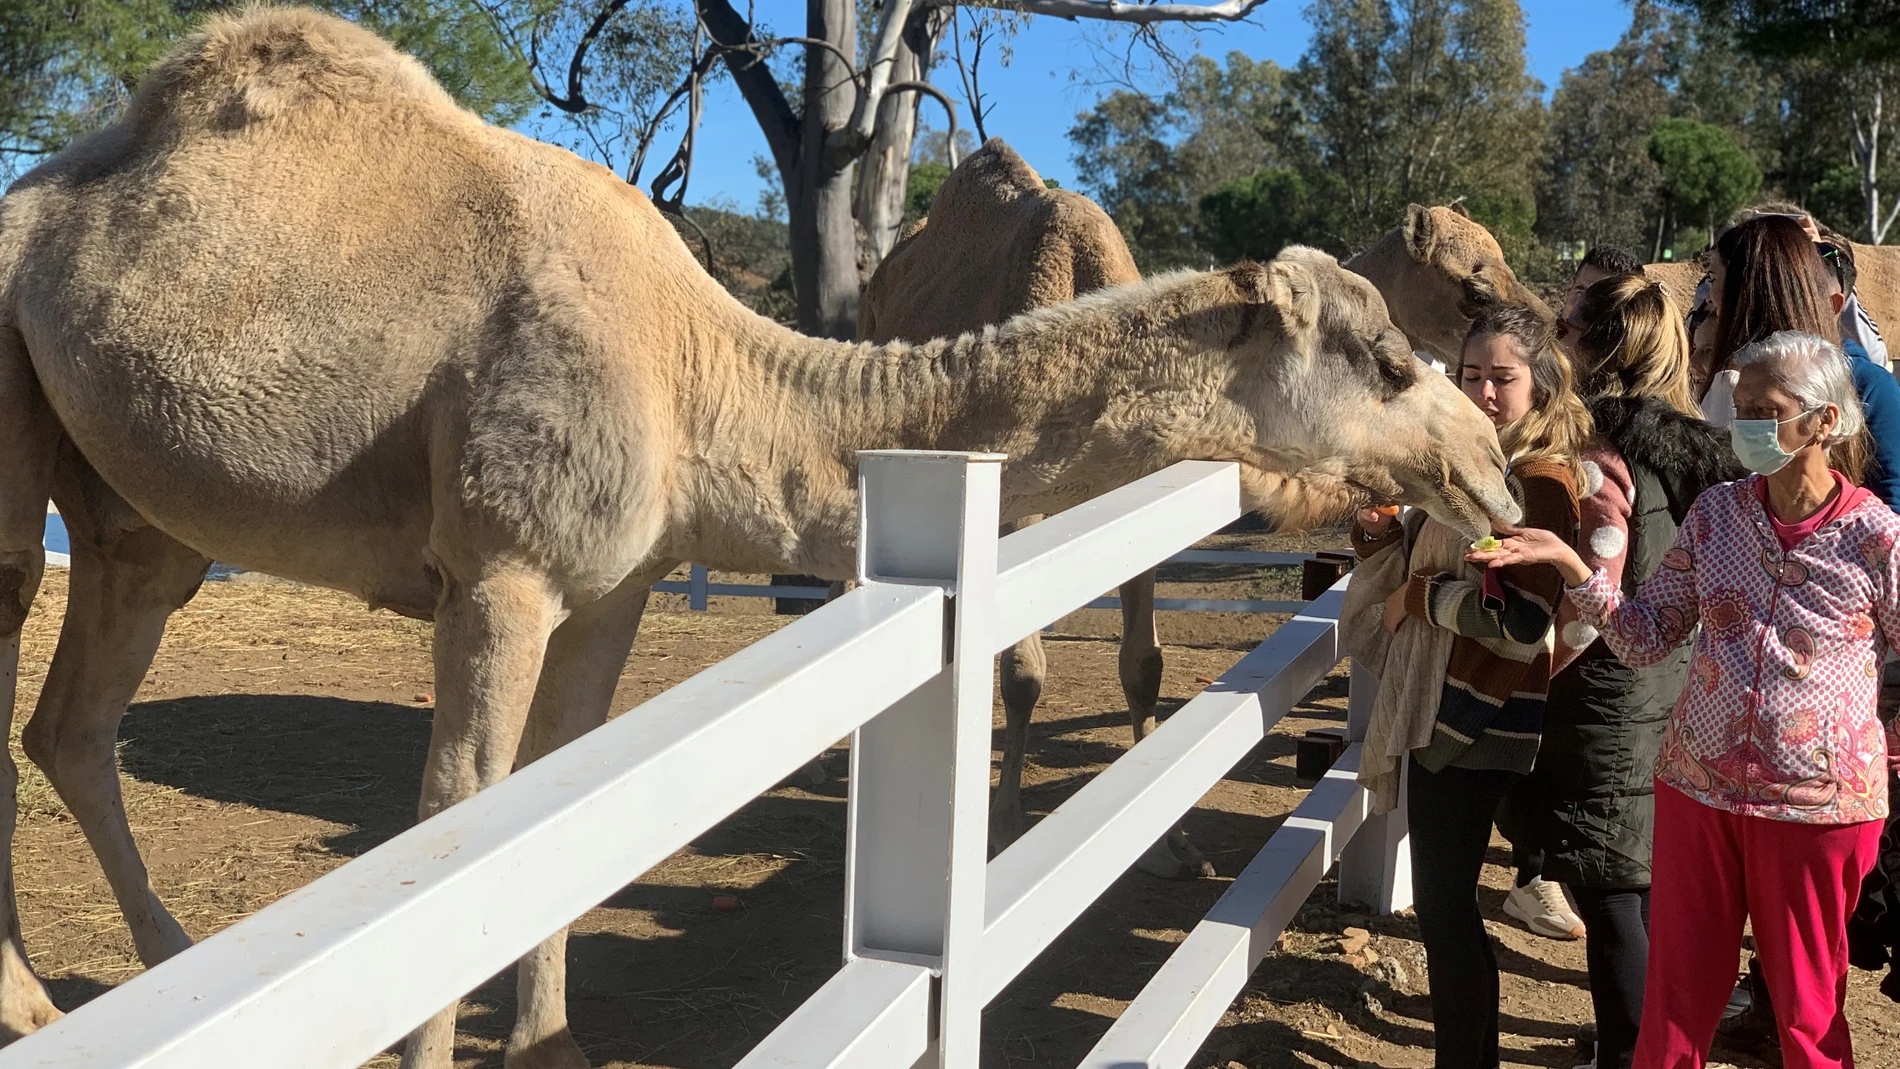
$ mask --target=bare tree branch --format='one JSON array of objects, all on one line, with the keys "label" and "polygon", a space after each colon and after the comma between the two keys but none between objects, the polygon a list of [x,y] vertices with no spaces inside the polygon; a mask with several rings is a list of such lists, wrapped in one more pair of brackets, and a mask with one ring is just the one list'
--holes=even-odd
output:
[{"label": "bare tree branch", "polygon": [[854,138],[868,145],[874,135],[878,106],[888,85],[912,6],[912,0],[886,0],[880,26],[874,42],[859,96],[849,127]]},{"label": "bare tree branch", "polygon": [[767,46],[754,36],[750,20],[740,15],[727,0],[695,0],[695,6],[711,40],[725,60],[730,72],[766,138],[776,163],[784,174],[792,174],[798,157],[800,120],[760,53]]},{"label": "bare tree branch", "polygon": [[959,164],[956,137],[958,130],[956,113],[953,101],[942,91],[929,83],[921,81],[905,81],[890,85],[887,89],[887,94],[895,94],[903,92],[915,92],[935,98],[946,110],[948,126],[948,146],[947,153],[952,169]]},{"label": "bare tree branch", "polygon": [[1124,0],[923,0],[925,6],[960,6],[981,7],[1068,19],[1087,19],[1132,23],[1231,21],[1246,18],[1267,0],[1227,0],[1203,4],[1181,3],[1135,3]]},{"label": "bare tree branch", "polygon": [[589,107],[583,89],[584,63],[587,52],[598,38],[608,22],[627,5],[628,0],[610,0],[604,4],[576,44],[571,57],[568,74],[568,93],[565,101],[549,96],[549,101],[559,108],[576,113],[584,111]]}]

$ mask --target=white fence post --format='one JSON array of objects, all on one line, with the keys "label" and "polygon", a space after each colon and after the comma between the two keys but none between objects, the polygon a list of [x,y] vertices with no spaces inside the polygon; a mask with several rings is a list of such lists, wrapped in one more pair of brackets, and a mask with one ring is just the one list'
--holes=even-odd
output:
[{"label": "white fence post", "polygon": [[853,733],[847,841],[846,956],[927,965],[939,975],[934,1054],[919,1063],[951,1069],[976,1069],[983,997],[979,964],[983,938],[992,691],[1001,455],[876,451],[860,453],[860,582],[942,584],[951,595],[944,672]]},{"label": "white fence post", "polygon": [[[1398,805],[1391,813],[1368,816],[1345,848],[1339,863],[1338,894],[1340,902],[1363,904],[1382,914],[1396,913],[1412,905],[1406,788],[1407,770],[1402,767]],[[1363,743],[1380,683],[1375,675],[1355,662],[1351,668],[1348,703],[1348,742]]]}]

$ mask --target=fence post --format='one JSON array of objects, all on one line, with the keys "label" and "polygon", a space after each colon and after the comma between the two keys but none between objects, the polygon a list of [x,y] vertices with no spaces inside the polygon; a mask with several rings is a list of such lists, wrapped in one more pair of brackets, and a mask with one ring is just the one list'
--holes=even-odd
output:
[{"label": "fence post", "polygon": [[[1363,904],[1382,914],[1396,913],[1412,905],[1405,777],[1409,774],[1402,766],[1398,805],[1391,813],[1368,816],[1341,853],[1337,893],[1341,902]],[[1379,678],[1355,662],[1351,667],[1348,702],[1348,743],[1363,743],[1379,686]]]},{"label": "fence post", "polygon": [[708,570],[704,565],[690,565],[688,597],[690,611],[706,611],[708,607]]},{"label": "fence post", "polygon": [[853,733],[848,814],[845,937],[846,959],[873,958],[930,966],[937,974],[936,1036],[920,1065],[952,1069],[977,1069],[983,999],[978,961],[983,935],[993,672],[993,629],[1001,455],[869,450],[860,454],[859,582],[942,584],[951,595],[943,673]]}]

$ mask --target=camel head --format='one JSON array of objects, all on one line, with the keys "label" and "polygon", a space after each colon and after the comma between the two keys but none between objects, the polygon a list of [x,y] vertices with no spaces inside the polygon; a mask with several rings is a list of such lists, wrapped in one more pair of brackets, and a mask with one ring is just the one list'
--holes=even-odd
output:
[{"label": "camel head", "polygon": [[1243,306],[1229,344],[1237,364],[1228,399],[1252,416],[1257,462],[1268,486],[1281,486],[1279,475],[1313,484],[1318,495],[1330,481],[1336,501],[1355,506],[1400,503],[1421,507],[1438,520],[1478,537],[1490,532],[1493,519],[1516,523],[1521,514],[1505,483],[1505,460],[1491,425],[1450,380],[1415,358],[1405,336],[1395,327],[1377,288],[1321,251],[1291,246],[1267,264],[1243,263],[1220,273]]},{"label": "camel head", "polygon": [[1392,319],[1416,347],[1453,366],[1458,362],[1463,339],[1471,320],[1484,308],[1498,303],[1529,306],[1547,319],[1553,317],[1548,307],[1515,276],[1495,238],[1483,225],[1473,220],[1462,205],[1427,207],[1410,204],[1402,225],[1348,264],[1371,279],[1385,297]]}]

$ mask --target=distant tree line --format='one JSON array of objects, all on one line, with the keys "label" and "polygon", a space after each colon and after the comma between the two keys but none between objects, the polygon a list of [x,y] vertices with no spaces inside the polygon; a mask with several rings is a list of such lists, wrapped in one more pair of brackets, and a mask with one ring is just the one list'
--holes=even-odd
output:
[{"label": "distant tree line", "polygon": [[1113,213],[1145,270],[1262,257],[1294,241],[1350,254],[1396,224],[1406,203],[1461,203],[1497,233],[1514,263],[1534,280],[1555,277],[1560,253],[1607,241],[1656,258],[1694,254],[1732,211],[1769,193],[1801,201],[1832,226],[1865,242],[1888,239],[1897,199],[1877,182],[1898,163],[1892,129],[1900,107],[1884,107],[1884,90],[1900,63],[1900,0],[1633,3],[1631,26],[1618,43],[1566,72],[1549,100],[1526,70],[1524,16],[1516,0],[1314,0],[1307,13],[1315,32],[1305,55],[1290,69],[1237,54],[1188,61],[1160,92],[1114,91],[1081,116],[1069,134],[1081,187]]}]

